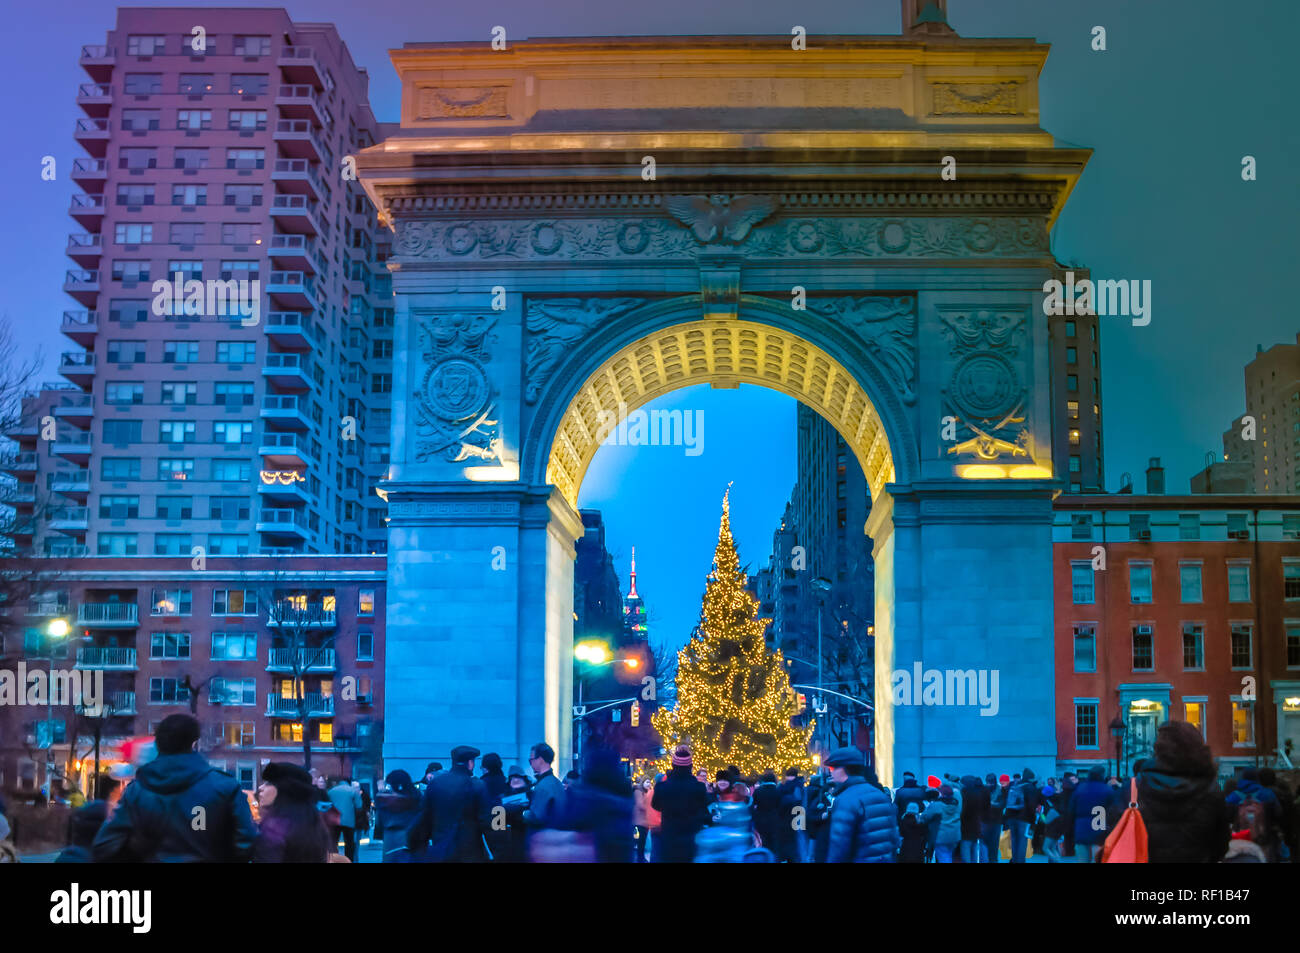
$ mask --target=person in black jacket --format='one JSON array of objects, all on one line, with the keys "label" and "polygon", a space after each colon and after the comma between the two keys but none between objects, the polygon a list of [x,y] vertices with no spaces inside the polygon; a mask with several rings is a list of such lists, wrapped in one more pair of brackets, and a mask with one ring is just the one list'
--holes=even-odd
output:
[{"label": "person in black jacket", "polygon": [[1149,863],[1215,863],[1225,858],[1231,833],[1229,812],[1217,781],[1213,758],[1197,727],[1181,721],[1169,721],[1158,729],[1151,758],[1137,777],[1138,806],[1147,831]]},{"label": "person in black jacket", "polygon": [[900,823],[909,803],[917,803],[919,809],[923,809],[925,800],[926,788],[922,788],[917,781],[914,772],[904,770],[902,784],[894,793],[894,801]]},{"label": "person in black jacket", "polygon": [[54,862],[58,864],[65,863],[93,863],[92,846],[96,835],[107,819],[110,810],[107,802],[100,800],[92,800],[73,813],[70,828],[70,844],[59,855]]},{"label": "person in black jacket", "polygon": [[691,768],[692,760],[689,746],[682,744],[676,747],[671,758],[672,766],[667,776],[655,785],[651,805],[661,816],[661,826],[655,837],[652,863],[690,863],[694,858],[696,834],[710,822],[709,808],[710,798],[707,788],[694,777]]},{"label": "person in black jacket", "polygon": [[412,858],[407,843],[407,836],[410,829],[419,819],[422,806],[420,795],[408,773],[399,768],[386,775],[385,782],[388,789],[379,793],[374,800],[376,818],[375,837],[383,842],[383,863],[407,863]]},{"label": "person in black jacket", "polygon": [[158,758],[140,767],[112,816],[98,832],[92,847],[95,862],[162,862],[166,863],[247,862],[251,858],[257,833],[246,794],[235,779],[211,766],[203,756],[192,750],[199,737],[199,721],[187,714],[173,714],[161,721],[155,736]]},{"label": "person in black jacket", "polygon": [[622,770],[618,752],[614,749],[592,744],[584,753],[582,770],[577,781],[570,786],[561,805],[557,828],[577,834],[577,842],[583,849],[582,853],[596,863],[631,863],[633,859],[633,798],[631,784]]},{"label": "person in black jacket", "polygon": [[928,827],[921,820],[920,802],[912,801],[908,805],[900,824],[901,845],[898,859],[900,863],[924,864]]},{"label": "person in black jacket", "polygon": [[[784,778],[778,789],[780,797],[779,808],[780,823],[777,828],[775,849],[777,862],[799,863],[803,860],[799,834],[807,827],[807,820],[804,804],[804,793],[802,780],[796,767],[790,767],[785,770]],[[802,818],[803,824],[796,824]]]},{"label": "person in black jacket", "polygon": [[503,771],[503,763],[500,755],[493,751],[483,755],[481,763],[482,769],[481,779],[493,804],[498,805],[509,789],[509,783]]},{"label": "person in black jacket", "polygon": [[979,863],[988,859],[982,855],[982,836],[984,819],[989,809],[990,793],[974,774],[961,777],[961,842],[960,851],[961,861],[965,863]]},{"label": "person in black jacket", "polygon": [[985,778],[985,787],[988,792],[989,799],[981,824],[981,852],[984,857],[984,862],[993,863],[1000,863],[1000,837],[1004,824],[1003,815],[1010,778],[1006,775],[999,776],[989,772]]},{"label": "person in black jacket", "polygon": [[837,785],[831,810],[829,845],[826,863],[892,863],[896,861],[901,842],[897,815],[889,796],[878,783],[874,771],[867,766],[860,750],[855,747],[846,747],[835,751],[825,760]]},{"label": "person in black jacket", "polygon": [[753,830],[758,834],[761,845],[776,855],[779,832],[782,822],[780,805],[781,795],[774,772],[768,771],[761,776],[752,794],[752,816]]},{"label": "person in black jacket", "polygon": [[483,782],[473,776],[474,760],[479,754],[479,750],[469,746],[458,746],[452,750],[452,768],[435,776],[426,787],[421,814],[408,833],[407,841],[415,860],[422,862],[481,862],[487,859],[483,836],[491,828],[491,803]]},{"label": "person in black jacket", "polygon": [[1041,800],[1035,774],[1032,769],[1026,767],[1019,781],[1013,781],[1008,790],[1004,816],[1010,827],[1011,863],[1024,863],[1026,859],[1027,847],[1032,828],[1038,813],[1038,808]]},{"label": "person in black jacket", "polygon": [[326,863],[338,844],[316,806],[316,789],[309,771],[298,765],[285,762],[272,762],[262,768],[262,785],[258,790],[261,825],[253,856],[254,863]]}]

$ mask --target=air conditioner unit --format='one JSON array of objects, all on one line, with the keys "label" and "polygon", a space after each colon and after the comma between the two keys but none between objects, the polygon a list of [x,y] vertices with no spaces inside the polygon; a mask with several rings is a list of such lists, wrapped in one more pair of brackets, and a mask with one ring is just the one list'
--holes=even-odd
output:
[{"label": "air conditioner unit", "polygon": [[373,693],[359,693],[356,698],[356,703],[359,705],[364,705],[368,706],[373,704]]},{"label": "air conditioner unit", "polygon": [[1137,530],[1135,536],[1136,539],[1142,541],[1151,541],[1151,532],[1149,529]]},{"label": "air conditioner unit", "polygon": [[1229,539],[1241,540],[1245,540],[1249,539],[1249,530],[1229,530],[1227,536],[1228,534]]},{"label": "air conditioner unit", "polygon": [[1139,625],[1135,627],[1135,633],[1141,635],[1153,635],[1153,627],[1150,625]]}]

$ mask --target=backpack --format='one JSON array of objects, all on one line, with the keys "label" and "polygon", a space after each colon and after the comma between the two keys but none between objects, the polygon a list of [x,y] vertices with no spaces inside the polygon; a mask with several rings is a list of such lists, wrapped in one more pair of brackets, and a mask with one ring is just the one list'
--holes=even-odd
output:
[{"label": "backpack", "polygon": [[1025,806],[1025,800],[1023,788],[1023,784],[1015,784],[1009,788],[1005,808],[1009,812],[1017,812],[1022,810]]},{"label": "backpack", "polygon": [[1238,806],[1233,824],[1233,831],[1249,831],[1251,841],[1259,845],[1265,845],[1271,842],[1271,833],[1266,805],[1252,795],[1246,795]]},{"label": "backpack", "polygon": [[1138,807],[1136,777],[1131,782],[1130,802],[1113,831],[1106,839],[1100,859],[1100,863],[1148,863],[1148,837],[1144,821]]}]

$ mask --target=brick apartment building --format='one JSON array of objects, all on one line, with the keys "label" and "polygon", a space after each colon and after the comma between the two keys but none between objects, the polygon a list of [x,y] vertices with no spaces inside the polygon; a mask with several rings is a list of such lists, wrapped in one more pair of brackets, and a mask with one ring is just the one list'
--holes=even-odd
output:
[{"label": "brick apartment building", "polygon": [[1154,459],[1146,494],[1062,494],[1055,503],[1056,677],[1058,760],[1061,769],[1082,769],[1097,763],[1126,771],[1135,759],[1148,756],[1157,726],[1168,719],[1186,720],[1200,727],[1224,775],[1289,751],[1292,762],[1300,761],[1300,497],[1269,495],[1163,495],[1163,472]]},{"label": "brick apartment building", "polygon": [[[28,399],[22,422],[6,434],[19,445],[2,467],[17,484],[12,523],[4,527],[15,552],[51,556],[188,555],[197,546],[211,557],[252,553],[383,553],[386,541],[386,504],[373,493],[388,464],[393,312],[391,281],[385,265],[391,240],[344,159],[384,137],[367,104],[367,74],[356,67],[333,25],[293,23],[283,9],[191,8],[122,8],[103,45],[83,47],[75,140],[87,151],[70,172],[79,189],[69,210],[78,227],[65,248],[74,265],[62,289],[78,303],[63,315],[61,329],[75,346],[58,361],[63,381]],[[184,282],[258,282],[256,324],[224,307],[159,314],[153,284],[179,275]],[[203,48],[195,49],[194,26],[205,29]]]},{"label": "brick apartment building", "polygon": [[[383,713],[385,557],[348,555],[214,557],[196,572],[190,558],[95,558],[31,561],[37,572],[20,582],[25,595],[5,607],[0,638],[0,670],[45,673],[51,653],[56,671],[103,672],[104,701],[112,707],[97,718],[71,704],[53,707],[54,763],[87,790],[94,763],[94,735],[99,732],[101,768],[120,759],[123,740],[152,734],[156,724],[169,714],[193,710],[202,725],[201,750],[214,764],[236,775],[247,789],[256,786],[261,765],[274,759],[302,763],[304,731],[311,741],[313,765],[326,774],[351,773],[366,780],[378,775]],[[39,722],[47,720],[47,706],[0,705],[0,789],[18,794],[45,783],[46,751],[36,749]],[[71,630],[64,639],[47,636],[54,619],[66,620]],[[20,590],[16,575],[7,573],[11,592]]]}]

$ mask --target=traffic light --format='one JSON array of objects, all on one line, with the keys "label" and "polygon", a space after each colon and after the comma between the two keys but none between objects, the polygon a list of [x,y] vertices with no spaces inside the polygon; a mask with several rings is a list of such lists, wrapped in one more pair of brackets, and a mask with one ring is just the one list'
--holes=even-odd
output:
[{"label": "traffic light", "polygon": [[797,694],[798,709],[798,713],[801,714],[806,710],[806,695],[802,692]]},{"label": "traffic light", "polygon": [[631,727],[639,727],[639,704],[637,701],[633,701],[630,710],[630,723]]}]

